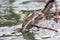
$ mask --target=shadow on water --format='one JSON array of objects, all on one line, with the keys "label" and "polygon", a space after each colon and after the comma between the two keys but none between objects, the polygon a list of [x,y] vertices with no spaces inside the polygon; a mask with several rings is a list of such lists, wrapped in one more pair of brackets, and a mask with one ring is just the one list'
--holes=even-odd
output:
[{"label": "shadow on water", "polygon": [[24,38],[27,40],[37,40],[34,38],[34,34],[29,32],[26,32],[22,33]]}]

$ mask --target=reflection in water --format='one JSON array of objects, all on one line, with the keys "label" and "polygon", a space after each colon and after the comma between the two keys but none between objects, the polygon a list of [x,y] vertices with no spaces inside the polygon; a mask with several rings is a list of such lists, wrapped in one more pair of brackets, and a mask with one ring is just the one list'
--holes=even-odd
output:
[{"label": "reflection in water", "polygon": [[[40,29],[40,31],[39,32],[37,31],[37,32],[35,32],[35,34],[29,32],[22,33],[22,35],[19,35],[19,36],[15,35],[14,33],[13,35],[9,33],[12,32],[11,30],[13,29],[10,30],[10,28],[8,28],[7,30],[4,28],[5,31],[4,32],[1,32],[1,30],[0,30],[0,36],[1,36],[0,38],[0,40],[36,40],[36,38],[38,38],[39,37],[40,40],[41,36],[44,36],[45,38],[43,38],[44,40],[45,38],[49,38],[49,37],[46,37],[46,36],[50,36],[50,37],[56,34],[55,32],[52,32],[48,30],[43,30],[43,29]],[[40,3],[40,2],[31,2],[27,4],[19,4],[21,0],[16,0],[16,2],[12,4],[13,6],[12,7],[16,7],[16,8],[14,8],[14,12],[16,12],[16,14],[18,13],[18,14],[20,14],[20,16],[22,15],[21,19],[23,17],[23,15],[25,16],[26,15],[20,12],[20,10],[29,10],[30,11],[30,10],[43,9],[45,5],[45,3],[42,2]],[[4,1],[2,0],[0,2],[3,5],[1,6],[0,11],[2,16],[3,16],[4,14],[7,14],[8,15],[11,12],[9,11],[10,10],[9,7],[11,6],[9,5],[9,0],[5,0]],[[59,29],[60,28],[60,22],[59,23],[55,23],[52,21],[49,22],[49,21],[45,21],[43,20],[41,22],[40,21],[38,25],[41,25],[41,26],[48,26],[51,27],[52,24],[54,24],[54,26],[56,29]],[[7,34],[8,36],[1,36],[1,34],[4,34],[4,33]],[[55,40],[56,38],[51,38],[46,40]],[[21,27],[17,25],[16,27]],[[58,40],[60,39],[57,37]],[[35,36],[37,37],[35,38]],[[14,18],[11,18],[14,19]],[[4,10],[6,10],[4,11]],[[36,34],[36,33],[38,33]],[[23,0],[22,1],[23,1]],[[43,5],[42,4],[43,4]],[[16,17],[16,16],[15,16]],[[9,19],[10,19],[10,18]],[[10,24],[11,24],[11,23]],[[1,26],[1,25],[0,25]],[[1,27],[0,27],[1,28]],[[15,27],[14,28],[15,28]],[[17,34],[18,34],[18,33]],[[60,34],[60,33],[59,34]],[[9,35],[8,35],[9,34]],[[12,35],[12,36],[11,36]],[[37,35],[37,36],[36,35]],[[60,37],[60,36],[59,36]]]},{"label": "reflection in water", "polygon": [[34,34],[29,32],[26,32],[22,33],[22,35],[11,35],[5,36],[1,36],[0,39],[5,40],[37,40],[34,38]]},{"label": "reflection in water", "polygon": [[37,40],[34,38],[34,34],[29,32],[24,32],[26,33],[22,33],[24,38],[27,40]]}]

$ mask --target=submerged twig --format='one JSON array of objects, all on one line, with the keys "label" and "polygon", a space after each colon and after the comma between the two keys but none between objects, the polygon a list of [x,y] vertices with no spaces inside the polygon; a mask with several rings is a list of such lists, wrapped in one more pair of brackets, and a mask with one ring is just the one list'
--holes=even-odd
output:
[{"label": "submerged twig", "polygon": [[38,20],[41,20],[44,16],[45,14],[46,16],[46,12],[47,14],[50,10],[50,8],[51,8],[54,1],[50,0],[46,5],[42,12],[38,13],[40,14],[37,13],[32,16],[30,16],[31,18],[32,19],[28,20],[29,18],[23,23],[22,27],[21,31],[22,29],[22,32],[26,32],[24,31],[28,30],[34,26],[39,28],[48,29],[54,31],[58,32],[57,31],[57,30],[51,28],[43,27],[35,25],[36,24],[40,21]]},{"label": "submerged twig", "polygon": [[56,29],[45,27],[40,26],[36,25],[32,25],[38,28],[46,29],[51,30],[53,31],[58,32]]},{"label": "submerged twig", "polygon": [[43,16],[40,14],[35,14],[34,17],[31,17],[33,18],[28,21],[27,22],[27,23],[22,25],[23,29],[22,27],[23,31],[22,29],[23,32],[27,30],[25,29],[29,29],[32,28],[32,25],[37,23],[39,19],[40,20]]}]

